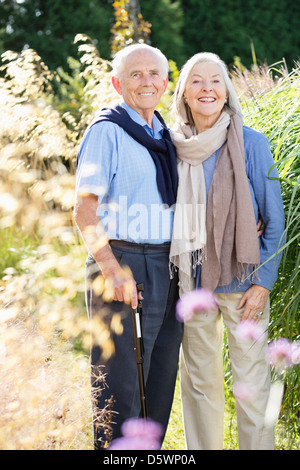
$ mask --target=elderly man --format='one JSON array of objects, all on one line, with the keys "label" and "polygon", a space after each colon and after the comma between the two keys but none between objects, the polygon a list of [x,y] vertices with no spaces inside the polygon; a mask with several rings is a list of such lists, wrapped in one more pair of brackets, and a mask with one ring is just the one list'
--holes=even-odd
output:
[{"label": "elderly man", "polygon": [[[134,348],[134,340],[131,308],[136,308],[138,299],[136,283],[144,283],[142,326],[144,353],[144,372],[148,414],[149,418],[161,423],[165,433],[172,404],[177,371],[179,350],[182,334],[182,325],[175,319],[175,308],[178,297],[178,280],[176,275],[171,279],[169,273],[169,252],[173,219],[173,205],[176,199],[177,185],[176,154],[164,121],[155,109],[167,87],[168,79],[168,61],[158,49],[145,45],[132,45],[120,51],[113,61],[113,86],[124,100],[121,104],[102,110],[86,131],[78,155],[76,198],[74,213],[75,221],[89,250],[87,262],[87,309],[90,317],[98,318],[110,328],[115,351],[108,356],[103,343],[92,347],[92,387],[98,387],[97,372],[99,365],[105,376],[105,384],[94,405],[94,426],[95,450],[105,447],[107,439],[105,426],[96,424],[104,408],[112,410],[109,415],[113,438],[120,436],[122,423],[128,418],[139,416],[141,412],[137,369]],[[92,287],[92,282],[101,272],[106,286],[110,286],[112,302],[108,303]]]}]

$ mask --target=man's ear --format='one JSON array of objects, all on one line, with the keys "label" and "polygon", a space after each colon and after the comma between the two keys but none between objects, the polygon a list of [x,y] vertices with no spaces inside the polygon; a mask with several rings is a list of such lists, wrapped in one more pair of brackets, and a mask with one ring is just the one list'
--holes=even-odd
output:
[{"label": "man's ear", "polygon": [[118,94],[122,95],[121,87],[120,82],[118,78],[113,76],[112,79],[112,83],[114,87]]}]

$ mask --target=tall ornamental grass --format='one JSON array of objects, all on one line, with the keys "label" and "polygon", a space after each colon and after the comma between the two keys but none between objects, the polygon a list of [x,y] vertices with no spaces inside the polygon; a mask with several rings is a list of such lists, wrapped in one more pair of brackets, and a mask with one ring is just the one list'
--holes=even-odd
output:
[{"label": "tall ornamental grass", "polygon": [[0,449],[16,450],[74,448],[87,448],[85,437],[90,425],[90,393],[87,355],[74,353],[79,338],[84,343],[84,332],[88,340],[89,326],[82,315],[84,286],[82,276],[84,265],[71,220],[74,192],[74,171],[70,172],[76,153],[76,135],[69,130],[58,111],[49,104],[53,97],[52,75],[37,54],[30,49],[19,54],[8,52],[4,54],[0,82],[0,255]]}]

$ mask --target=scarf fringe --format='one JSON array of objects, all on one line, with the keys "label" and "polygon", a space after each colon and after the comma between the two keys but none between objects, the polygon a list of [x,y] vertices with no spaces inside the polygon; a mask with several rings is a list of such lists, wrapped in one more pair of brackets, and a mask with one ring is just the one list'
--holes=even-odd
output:
[{"label": "scarf fringe", "polygon": [[202,265],[203,261],[206,261],[207,259],[206,251],[205,248],[194,251],[194,252],[191,253],[193,263],[192,261],[192,263],[193,271],[197,266]]},{"label": "scarf fringe", "polygon": [[[238,273],[236,277],[234,278],[238,281],[236,283],[237,287],[239,287],[243,285],[247,279],[249,279],[251,284],[255,284],[258,281],[260,281],[260,275],[259,277],[258,266],[260,265],[254,264],[244,264],[238,263]],[[249,274],[249,271],[253,271],[251,272]]]},{"label": "scarf fringe", "polygon": [[[255,284],[256,282],[261,280],[259,274],[258,269],[259,265],[251,264],[238,264],[239,270],[238,274],[229,282],[225,285],[230,285],[232,281],[235,287],[238,288],[244,284],[247,279],[249,279],[251,284]],[[205,250],[201,249],[190,253],[191,265],[193,270],[207,260],[207,256]],[[170,279],[174,279],[174,274],[180,270],[173,262],[169,261],[169,275]],[[178,286],[182,288],[183,283],[179,281]],[[249,275],[249,271],[254,271],[252,272]]]},{"label": "scarf fringe", "polygon": [[[189,264],[192,268],[192,270],[195,270],[197,266],[202,265],[203,261],[207,261],[207,257],[205,248],[203,248],[189,253],[190,257],[190,262]],[[172,261],[169,261],[169,275],[170,279],[174,279],[174,273],[179,271],[180,273],[180,266],[175,265]]]}]

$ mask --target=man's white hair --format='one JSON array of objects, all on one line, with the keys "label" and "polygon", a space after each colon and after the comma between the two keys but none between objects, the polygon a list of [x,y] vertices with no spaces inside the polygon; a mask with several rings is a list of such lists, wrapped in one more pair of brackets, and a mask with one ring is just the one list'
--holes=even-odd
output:
[{"label": "man's white hair", "polygon": [[168,76],[169,66],[168,61],[164,54],[158,49],[154,47],[150,46],[146,44],[134,44],[124,48],[117,52],[112,62],[113,72],[112,70],[112,75],[119,79],[121,78],[125,68],[126,60],[129,55],[134,52],[150,52],[157,57],[161,66],[161,72],[164,77]]},{"label": "man's white hair", "polygon": [[189,59],[182,68],[180,74],[173,97],[173,104],[172,109],[175,115],[175,120],[192,125],[194,124],[190,108],[184,99],[184,94],[189,76],[194,66],[199,63],[214,63],[218,65],[224,79],[228,96],[227,105],[233,112],[242,116],[242,110],[235,90],[229,76],[226,64],[222,61],[218,55],[208,52],[204,52],[196,54]]}]

